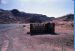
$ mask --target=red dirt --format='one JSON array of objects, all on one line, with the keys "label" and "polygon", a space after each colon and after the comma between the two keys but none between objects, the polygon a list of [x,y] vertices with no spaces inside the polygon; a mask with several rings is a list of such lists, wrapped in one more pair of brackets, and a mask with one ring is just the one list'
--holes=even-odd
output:
[{"label": "red dirt", "polygon": [[73,41],[72,43],[73,37],[73,29],[69,29],[69,27],[67,28],[66,26],[62,26],[60,25],[55,27],[55,32],[59,35],[39,35],[31,36],[28,34],[26,33],[29,32],[29,24],[25,24],[26,26],[27,27],[23,27],[23,25],[17,25],[15,29],[11,29],[3,32],[0,32],[0,51],[64,51],[62,50],[67,51],[74,51],[73,48]]}]

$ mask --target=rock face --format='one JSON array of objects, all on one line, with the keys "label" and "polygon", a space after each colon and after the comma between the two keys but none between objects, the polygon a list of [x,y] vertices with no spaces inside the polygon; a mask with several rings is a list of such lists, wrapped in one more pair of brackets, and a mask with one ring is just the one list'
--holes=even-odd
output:
[{"label": "rock face", "polygon": [[4,10],[0,9],[0,23],[13,23],[14,22],[15,24],[16,20],[10,11],[6,10]]},{"label": "rock face", "polygon": [[30,13],[20,12],[20,11],[16,9],[10,10],[4,10],[0,9],[0,23],[34,23],[47,21],[52,19],[53,17],[50,18],[45,15],[39,14],[34,14]]}]

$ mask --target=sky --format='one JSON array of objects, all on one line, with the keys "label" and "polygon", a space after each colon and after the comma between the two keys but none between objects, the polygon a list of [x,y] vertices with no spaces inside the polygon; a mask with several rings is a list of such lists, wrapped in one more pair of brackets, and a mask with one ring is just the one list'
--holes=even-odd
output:
[{"label": "sky", "polygon": [[49,17],[59,17],[67,14],[74,13],[74,1],[70,0],[0,0],[0,8],[2,9],[9,10],[13,9],[17,9],[24,12],[29,13],[34,13],[46,15]]}]

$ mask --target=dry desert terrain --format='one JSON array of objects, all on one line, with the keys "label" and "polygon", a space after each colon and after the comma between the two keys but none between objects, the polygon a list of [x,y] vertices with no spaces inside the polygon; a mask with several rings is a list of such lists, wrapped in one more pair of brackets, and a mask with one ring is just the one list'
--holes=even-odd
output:
[{"label": "dry desert terrain", "polygon": [[[29,24],[15,24],[9,28],[6,29],[8,30],[0,30],[0,51],[74,51],[73,48],[73,27],[72,27],[68,24],[60,24],[60,23],[56,25],[55,28],[55,33],[58,35],[47,34],[41,35],[37,35],[31,36],[30,34],[26,34],[30,31],[30,27]],[[25,25],[25,27],[22,26]]]}]

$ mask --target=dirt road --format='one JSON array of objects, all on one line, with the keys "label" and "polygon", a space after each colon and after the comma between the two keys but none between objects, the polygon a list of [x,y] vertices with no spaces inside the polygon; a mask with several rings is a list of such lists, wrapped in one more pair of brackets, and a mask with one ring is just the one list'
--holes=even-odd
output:
[{"label": "dirt road", "polygon": [[57,35],[39,35],[31,36],[26,33],[29,31],[29,25],[26,25],[26,27],[23,27],[23,25],[18,25],[20,24],[16,25],[14,25],[16,26],[12,28],[14,29],[10,29],[5,31],[0,32],[0,51],[64,51],[62,50],[69,51],[73,51],[73,48],[69,46],[71,45],[68,46],[67,47],[65,43],[69,41],[71,38],[71,36],[66,34],[66,37],[65,34],[61,33],[63,34]]}]

